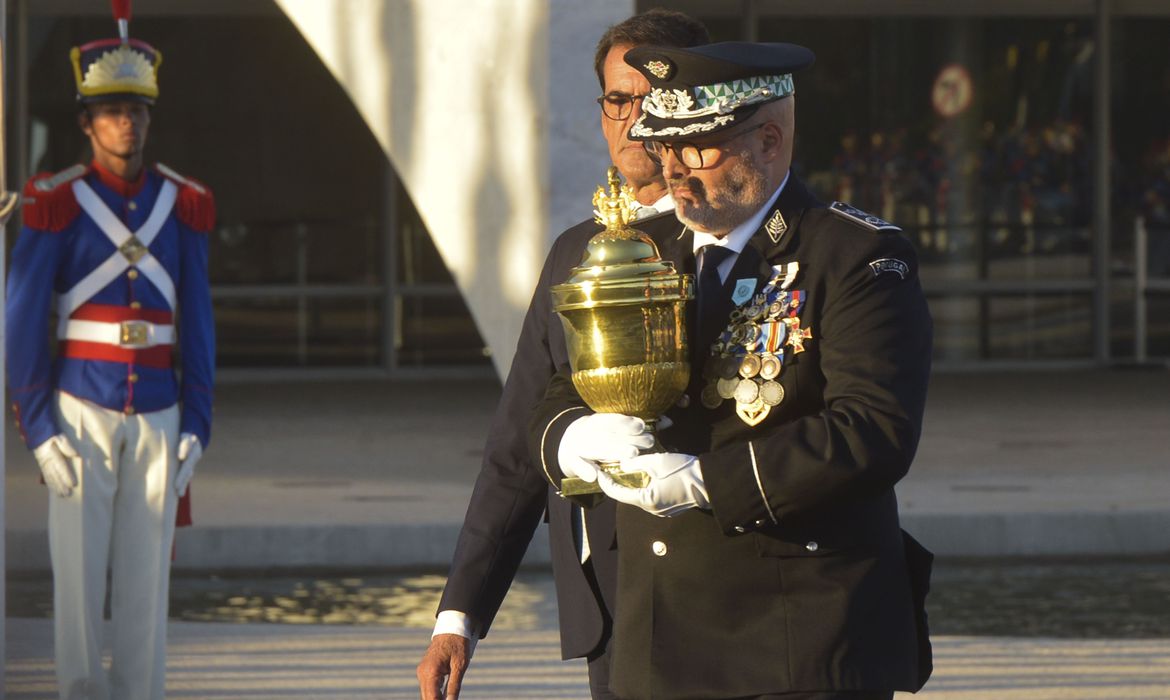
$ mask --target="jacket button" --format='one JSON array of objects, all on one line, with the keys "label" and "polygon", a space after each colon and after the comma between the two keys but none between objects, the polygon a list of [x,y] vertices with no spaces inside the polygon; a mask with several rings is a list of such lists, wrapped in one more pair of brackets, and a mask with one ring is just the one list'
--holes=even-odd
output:
[{"label": "jacket button", "polygon": [[667,546],[664,542],[660,541],[654,541],[651,547],[652,551],[655,555],[660,557],[665,555],[667,552]]},{"label": "jacket button", "polygon": [[131,373],[128,377],[129,382],[134,383],[136,383],[139,379],[139,375],[136,373]]},{"label": "jacket button", "polygon": [[677,401],[677,406],[684,409],[690,406],[691,400],[689,395],[684,393]]},{"label": "jacket button", "polygon": [[127,275],[130,280],[134,280],[138,278],[139,274],[136,269],[130,269],[127,274]]},{"label": "jacket button", "polygon": [[746,530],[744,526],[734,526],[734,528],[733,528],[736,532],[741,534],[746,532]]},{"label": "jacket button", "polygon": [[755,525],[758,527],[762,527],[766,525],[766,521],[763,519],[759,519],[755,521]]},{"label": "jacket button", "polygon": [[133,415],[135,414],[135,410],[133,406],[127,406],[124,411],[126,415]]},{"label": "jacket button", "polygon": [[127,205],[127,207],[130,211],[134,211],[137,209],[137,205],[134,201],[130,201]]},{"label": "jacket button", "polygon": [[130,308],[135,309],[140,309],[141,307],[141,303],[137,301],[134,301],[130,303]]},{"label": "jacket button", "polygon": [[810,552],[816,552],[819,548],[819,544],[815,541],[811,541],[806,544],[806,549]]}]

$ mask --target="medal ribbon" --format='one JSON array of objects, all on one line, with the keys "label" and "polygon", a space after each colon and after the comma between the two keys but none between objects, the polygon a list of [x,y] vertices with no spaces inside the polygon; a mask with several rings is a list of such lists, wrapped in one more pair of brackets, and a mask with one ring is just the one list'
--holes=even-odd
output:
[{"label": "medal ribbon", "polygon": [[805,300],[803,290],[791,290],[790,296],[788,317],[797,317],[803,306]]},{"label": "medal ribbon", "polygon": [[786,336],[787,328],[782,322],[776,321],[769,321],[761,324],[761,339],[762,351],[771,354],[776,354],[778,350],[782,347]]}]

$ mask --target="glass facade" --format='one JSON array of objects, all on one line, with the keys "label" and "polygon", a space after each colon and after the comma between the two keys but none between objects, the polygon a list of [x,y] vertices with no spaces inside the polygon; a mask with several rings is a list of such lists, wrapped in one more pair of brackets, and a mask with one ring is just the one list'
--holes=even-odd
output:
[{"label": "glass facade", "polygon": [[[790,41],[807,45],[817,53],[817,64],[797,78],[797,137],[794,169],[825,201],[842,200],[899,224],[919,249],[923,280],[936,322],[936,360],[940,362],[1086,358],[1092,355],[1092,171],[1091,167],[1093,26],[1092,18],[874,17],[779,18],[761,15],[756,31],[760,41]],[[724,32],[736,29],[724,21],[716,25]]]},{"label": "glass facade", "polygon": [[[1114,145],[1118,167],[1115,188],[1116,236],[1114,243],[1120,272],[1140,279],[1143,272],[1148,277],[1150,290],[1144,297],[1146,309],[1136,308],[1118,319],[1118,327],[1133,330],[1125,339],[1133,341],[1125,350],[1139,356],[1170,357],[1170,119],[1170,44],[1165,40],[1170,34],[1170,18],[1119,18],[1111,24],[1114,37],[1113,93]],[[1140,225],[1147,233],[1145,245],[1136,233]]]},{"label": "glass facade", "polygon": [[[1170,48],[1165,41],[1170,22],[1166,17],[1060,15],[1060,3],[1023,2],[999,16],[968,2],[941,3],[927,16],[906,14],[893,2],[843,2],[832,8],[812,8],[810,3],[745,2],[728,5],[683,0],[667,4],[702,18],[718,40],[792,41],[817,52],[817,64],[798,77],[796,171],[825,201],[842,200],[899,224],[916,244],[936,326],[935,359],[939,366],[1096,360],[1099,333],[1114,360],[1134,358],[1143,333],[1148,356],[1170,356],[1170,207]],[[1097,151],[1099,27],[1103,20],[1109,27],[1110,170],[1108,231],[1097,231]],[[1144,259],[1150,279],[1144,313],[1138,306],[1134,265]],[[1147,251],[1135,250],[1135,230],[1140,216],[1148,234]],[[1099,270],[1098,237],[1107,236],[1110,260]],[[1097,307],[1098,294],[1105,295],[1106,321]],[[1101,275],[1108,275],[1108,289],[1102,292]]]}]

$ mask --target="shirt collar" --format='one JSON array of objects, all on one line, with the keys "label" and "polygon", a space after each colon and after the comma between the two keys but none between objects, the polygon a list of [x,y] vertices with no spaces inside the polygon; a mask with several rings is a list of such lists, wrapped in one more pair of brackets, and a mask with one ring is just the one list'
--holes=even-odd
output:
[{"label": "shirt collar", "polygon": [[709,233],[694,230],[693,250],[696,254],[704,245],[714,245],[729,248],[738,255],[761,226],[766,215],[772,208],[787,184],[790,176],[790,170],[780,185],[764,205],[752,216],[723,237],[717,237]]},{"label": "shirt collar", "polygon": [[97,175],[101,183],[116,194],[127,198],[136,196],[143,188],[146,178],[146,167],[143,167],[138,178],[134,181],[127,181],[100,165],[96,159],[90,165]]},{"label": "shirt collar", "polygon": [[671,195],[667,193],[651,204],[647,205],[637,203],[633,210],[634,220],[639,220],[655,216],[674,211],[674,203]]},{"label": "shirt collar", "polygon": [[669,211],[673,211],[675,206],[672,196],[669,191],[649,206],[649,208],[653,208],[659,213],[665,213]]}]

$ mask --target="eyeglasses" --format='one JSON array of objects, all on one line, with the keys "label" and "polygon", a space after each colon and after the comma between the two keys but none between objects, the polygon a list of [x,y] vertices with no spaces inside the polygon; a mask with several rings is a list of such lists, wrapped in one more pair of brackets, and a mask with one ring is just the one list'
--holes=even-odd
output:
[{"label": "eyeglasses", "polygon": [[627,119],[631,114],[634,103],[643,99],[646,95],[633,95],[620,92],[611,92],[600,96],[596,100],[601,107],[604,115],[609,119],[618,121]]},{"label": "eyeglasses", "polygon": [[697,144],[690,142],[677,142],[647,141],[643,142],[646,153],[653,162],[660,165],[667,151],[673,152],[675,158],[681,162],[689,169],[701,169],[715,167],[718,163],[727,145],[737,138],[760,129],[768,123],[765,122],[713,143]]}]

